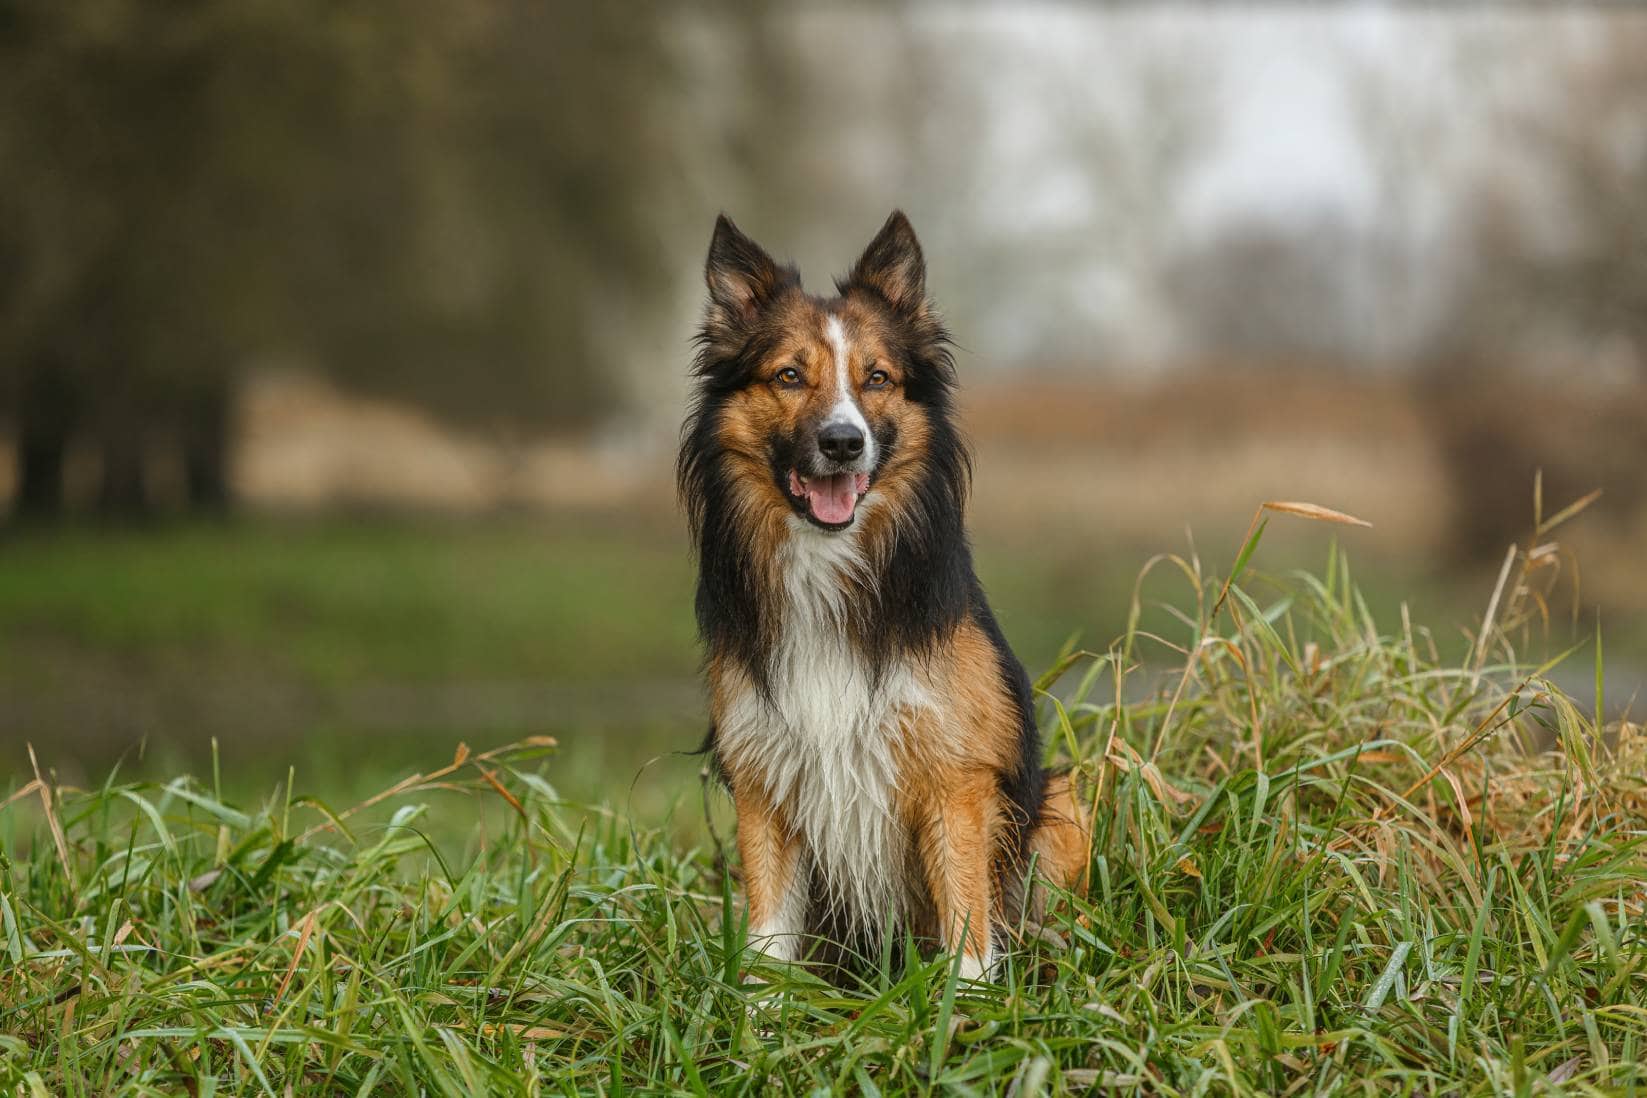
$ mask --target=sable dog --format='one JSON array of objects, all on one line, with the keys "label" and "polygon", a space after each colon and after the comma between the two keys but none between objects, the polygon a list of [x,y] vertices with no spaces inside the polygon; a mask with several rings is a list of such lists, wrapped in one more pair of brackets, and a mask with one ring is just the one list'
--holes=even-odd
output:
[{"label": "sable dog", "polygon": [[926,295],[923,253],[904,214],[894,211],[832,298],[807,295],[793,266],[781,266],[722,215],[716,225],[707,261],[708,307],[698,338],[695,397],[684,427],[677,474],[699,554],[696,614],[705,645],[712,723],[707,742],[734,797],[751,941],[773,958],[796,960],[807,937],[858,949],[903,928],[961,954],[961,975],[976,980],[991,971],[1000,932],[1022,902],[1032,854],[1046,879],[1071,886],[1085,874],[1089,846],[1086,825],[1066,777],[1044,772],[1028,677],[1004,639],[973,570],[964,522],[971,461],[952,419],[954,372],[947,332]]}]

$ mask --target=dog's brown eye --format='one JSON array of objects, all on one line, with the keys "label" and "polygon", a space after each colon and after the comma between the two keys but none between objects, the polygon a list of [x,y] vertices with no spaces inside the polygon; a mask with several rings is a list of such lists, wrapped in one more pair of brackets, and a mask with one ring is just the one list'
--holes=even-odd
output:
[{"label": "dog's brown eye", "polygon": [[801,384],[802,378],[798,370],[791,366],[778,370],[774,376],[773,380],[780,385],[793,386]]},{"label": "dog's brown eye", "polygon": [[877,369],[871,372],[866,382],[866,387],[872,389],[877,389],[884,388],[890,384],[891,380],[889,375],[886,371]]}]

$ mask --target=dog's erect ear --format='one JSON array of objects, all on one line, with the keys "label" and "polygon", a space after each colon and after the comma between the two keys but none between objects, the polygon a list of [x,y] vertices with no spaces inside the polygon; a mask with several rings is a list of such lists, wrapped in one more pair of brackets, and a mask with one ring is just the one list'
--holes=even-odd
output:
[{"label": "dog's erect ear", "polygon": [[746,329],[763,305],[781,285],[783,272],[763,249],[735,226],[724,213],[717,218],[705,269],[705,277],[709,291],[709,305],[704,330],[717,338],[731,336]]},{"label": "dog's erect ear", "polygon": [[847,282],[847,286],[859,286],[876,292],[896,309],[912,316],[920,315],[926,307],[925,264],[922,250],[911,225],[901,210],[894,210],[853,268]]}]

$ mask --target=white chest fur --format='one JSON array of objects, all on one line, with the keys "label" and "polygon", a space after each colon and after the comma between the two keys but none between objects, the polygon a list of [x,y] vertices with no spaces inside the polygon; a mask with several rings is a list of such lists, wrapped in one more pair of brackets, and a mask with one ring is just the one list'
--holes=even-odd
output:
[{"label": "white chest fur", "polygon": [[896,815],[896,758],[901,726],[909,714],[934,703],[915,668],[893,664],[877,678],[846,637],[842,576],[865,566],[851,531],[829,535],[792,519],[792,529],[779,557],[786,595],[782,631],[769,668],[770,700],[751,687],[741,691],[719,716],[716,742],[739,769],[761,775],[772,798],[799,830],[809,862],[818,871],[832,901],[872,929],[906,912],[905,879],[909,858],[908,839]]}]

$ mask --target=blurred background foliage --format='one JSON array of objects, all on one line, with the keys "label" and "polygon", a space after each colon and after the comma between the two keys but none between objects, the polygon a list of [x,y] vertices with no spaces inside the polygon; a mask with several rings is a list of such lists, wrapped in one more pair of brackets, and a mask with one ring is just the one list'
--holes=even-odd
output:
[{"label": "blurred background foliage", "polygon": [[720,208],[823,287],[895,204],[909,210],[927,246],[935,291],[958,337],[980,467],[975,521],[986,580],[1030,663],[1047,662],[1073,633],[1100,647],[1118,628],[1146,553],[1184,547],[1184,525],[1221,553],[1261,497],[1314,496],[1376,522],[1360,551],[1387,602],[1424,602],[1447,644],[1531,519],[1535,470],[1549,510],[1602,487],[1582,550],[1585,581],[1553,617],[1607,604],[1624,675],[1647,661],[1647,580],[1639,575],[1647,489],[1647,15],[1626,7],[1059,5],[586,5],[520,0],[380,5],[292,0],[0,0],[0,494],[11,519],[0,542],[0,767],[21,766],[23,739],[50,743],[63,766],[100,766],[140,741],[194,753],[213,735],[258,758],[448,737],[555,731],[632,777],[644,744],[688,747],[700,718],[689,617],[691,571],[668,480],[708,228]]},{"label": "blurred background foliage", "polygon": [[651,303],[663,282],[657,253],[632,211],[646,207],[658,134],[651,108],[672,80],[652,26],[619,19],[603,6],[419,3],[390,10],[350,4],[273,2],[157,4],[138,0],[62,4],[24,0],[2,14],[6,241],[4,353],[16,417],[18,508],[44,517],[63,510],[65,452],[81,432],[92,438],[101,463],[97,508],[131,516],[153,510],[147,465],[169,449],[187,471],[181,507],[215,510],[229,503],[233,400],[247,365],[261,355],[293,354],[352,387],[409,400],[453,419],[524,429],[586,423],[613,410],[615,395],[592,318],[619,294]]}]

